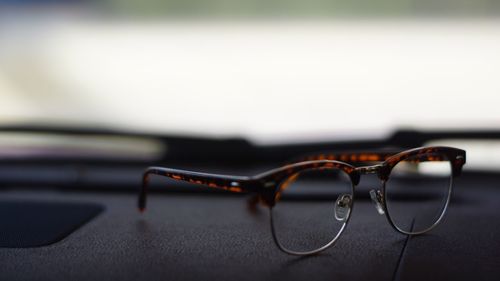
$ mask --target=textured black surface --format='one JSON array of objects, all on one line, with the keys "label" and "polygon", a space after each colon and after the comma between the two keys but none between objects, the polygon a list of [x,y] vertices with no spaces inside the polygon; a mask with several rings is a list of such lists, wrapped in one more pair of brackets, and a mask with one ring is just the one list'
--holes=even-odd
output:
[{"label": "textured black surface", "polygon": [[45,246],[56,242],[62,239],[76,229],[95,216],[103,210],[103,206],[98,204],[88,203],[68,203],[62,202],[40,201],[11,200],[9,201],[0,201],[0,247],[13,247],[17,248]]},{"label": "textured black surface", "polygon": [[459,202],[453,202],[445,219],[444,225],[435,229],[427,235],[411,237],[404,255],[398,276],[400,280],[444,280],[448,279],[465,280],[500,280],[500,185],[498,179],[482,180],[474,180],[465,178],[457,188],[456,193],[460,198]]},{"label": "textured black surface", "polygon": [[[136,210],[136,194],[102,193],[34,193],[2,192],[0,196],[5,200],[23,199],[54,200],[79,200],[106,205],[104,212],[62,240],[49,246],[34,248],[0,249],[0,280],[7,280],[500,280],[500,190],[497,178],[465,178],[458,180],[449,212],[442,223],[428,235],[409,238],[394,231],[383,216],[379,216],[369,200],[356,202],[349,225],[336,245],[321,255],[303,258],[286,255],[277,249],[271,237],[268,214],[264,208],[256,217],[248,213],[243,197],[183,194],[151,194],[148,211],[142,215]],[[368,192],[362,188],[358,192]]]}]

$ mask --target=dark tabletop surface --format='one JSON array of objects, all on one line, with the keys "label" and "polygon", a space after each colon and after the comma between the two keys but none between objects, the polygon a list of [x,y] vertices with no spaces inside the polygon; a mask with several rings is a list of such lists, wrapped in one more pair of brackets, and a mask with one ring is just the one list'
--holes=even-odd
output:
[{"label": "dark tabletop surface", "polygon": [[[379,216],[370,200],[358,200],[347,228],[335,246],[319,255],[310,257],[295,257],[280,252],[272,240],[267,209],[263,208],[255,215],[248,213],[245,197],[224,195],[163,193],[151,194],[147,212],[141,215],[136,209],[136,193],[107,192],[10,190],[0,192],[2,202],[36,202],[88,204],[103,207],[98,214],[55,243],[45,246],[22,248],[0,248],[0,280],[237,280],[496,280],[500,280],[500,176],[463,175],[456,183],[452,201],[444,221],[427,235],[408,237],[395,231],[383,216]],[[362,186],[358,192],[367,192]],[[0,215],[9,216],[8,211]]]}]

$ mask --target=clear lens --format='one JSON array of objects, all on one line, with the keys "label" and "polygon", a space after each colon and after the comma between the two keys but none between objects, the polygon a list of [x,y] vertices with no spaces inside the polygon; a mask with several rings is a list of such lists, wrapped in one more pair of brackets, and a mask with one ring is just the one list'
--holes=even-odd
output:
[{"label": "clear lens", "polygon": [[430,155],[427,160],[423,160],[415,157],[407,159],[398,163],[392,170],[388,181],[385,186],[385,197],[388,215],[393,224],[400,230],[409,234],[415,234],[424,232],[431,229],[434,225],[438,223],[445,211],[448,204],[451,191],[452,177],[451,162],[443,155]]},{"label": "clear lens", "polygon": [[350,216],[352,207],[353,193],[352,184],[348,175],[344,171],[333,169],[306,170],[294,175],[282,182],[276,204],[271,210],[274,236],[281,248],[290,253],[303,254],[314,252],[325,248],[331,245],[343,230]]}]

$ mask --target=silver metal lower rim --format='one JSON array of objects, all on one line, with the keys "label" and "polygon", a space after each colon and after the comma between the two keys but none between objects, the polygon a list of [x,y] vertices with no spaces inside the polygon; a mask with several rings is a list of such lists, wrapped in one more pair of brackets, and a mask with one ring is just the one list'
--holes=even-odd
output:
[{"label": "silver metal lower rim", "polygon": [[303,256],[313,255],[321,252],[333,246],[340,237],[348,223],[352,214],[353,209],[354,205],[354,187],[352,184],[352,200],[349,212],[345,221],[338,232],[333,239],[323,246],[313,250],[309,251],[296,251],[290,250],[283,246],[280,242],[277,236],[276,230],[273,221],[273,208],[270,208],[270,218],[271,228],[273,239],[276,244],[280,250],[290,255]]},{"label": "silver metal lower rim", "polygon": [[448,189],[446,201],[441,213],[436,221],[429,227],[423,230],[419,231],[406,231],[397,226],[395,222],[392,219],[390,215],[387,207],[386,198],[387,198],[386,193],[386,182],[383,182],[383,186],[382,186],[384,197],[384,207],[386,216],[390,224],[399,232],[403,234],[410,235],[420,235],[425,233],[428,232],[436,227],[442,220],[447,210],[451,197],[453,181],[453,176],[450,176],[450,181]]}]

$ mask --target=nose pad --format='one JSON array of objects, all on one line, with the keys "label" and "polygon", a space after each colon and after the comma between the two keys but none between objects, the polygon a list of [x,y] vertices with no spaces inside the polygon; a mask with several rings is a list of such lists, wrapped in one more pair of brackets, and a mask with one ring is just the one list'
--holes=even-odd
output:
[{"label": "nose pad", "polygon": [[371,200],[375,205],[375,207],[380,215],[384,215],[385,213],[382,202],[383,200],[383,196],[380,190],[375,190],[373,189],[369,191]]},{"label": "nose pad", "polygon": [[340,194],[335,203],[335,218],[337,221],[344,222],[346,221],[350,214],[352,202],[352,198],[351,195],[347,194]]}]

